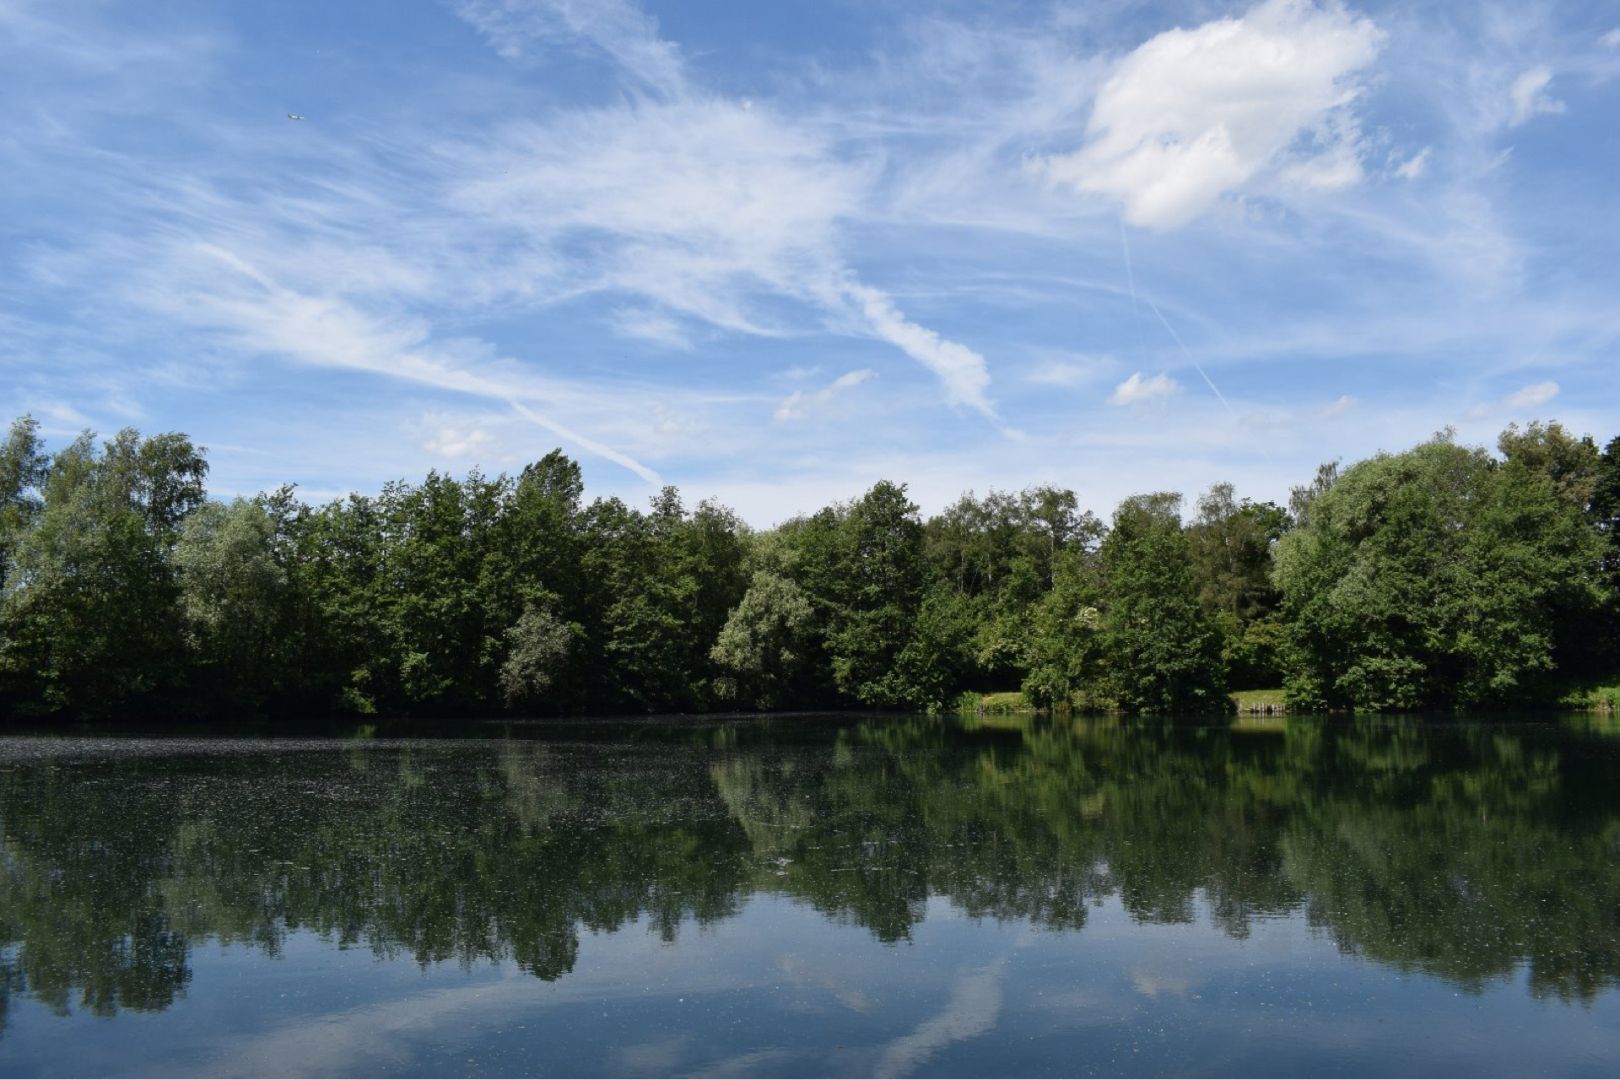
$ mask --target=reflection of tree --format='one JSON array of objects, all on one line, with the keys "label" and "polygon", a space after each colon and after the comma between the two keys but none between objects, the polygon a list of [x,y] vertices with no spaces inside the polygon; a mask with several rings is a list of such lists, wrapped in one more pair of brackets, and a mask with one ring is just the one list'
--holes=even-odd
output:
[{"label": "reflection of tree", "polygon": [[[25,989],[54,1009],[65,1013],[73,1002],[101,1016],[124,1009],[159,1010],[168,1006],[189,980],[186,937],[167,911],[159,884],[169,869],[166,837],[173,834],[174,819],[159,799],[123,809],[105,796],[116,781],[115,771],[99,767],[75,772],[47,767],[32,770],[27,800],[3,802],[4,837],[0,837],[0,930],[6,947],[0,953],[0,983],[8,993]],[[8,795],[17,772],[2,774]]]},{"label": "reflection of tree", "polygon": [[832,733],[779,722],[611,741],[424,744],[23,764],[0,773],[0,1024],[10,995],[26,991],[58,1009],[163,1009],[186,987],[191,944],[207,940],[242,943],[274,955],[293,929],[421,962],[507,960],[546,980],[573,970],[581,930],[612,931],[638,920],[670,940],[684,923],[726,920],[753,891],[777,891],[889,941],[907,938],[931,895],[943,895],[971,915],[1080,930],[1090,906],[1114,895],[1141,922],[1189,921],[1204,909],[1225,934],[1244,936],[1255,918],[1301,912],[1347,951],[1475,988],[1528,962],[1532,992],[1586,1001],[1620,980],[1620,817],[1610,797],[1620,776],[1620,744],[1602,734],[1534,727],[1303,721],[1264,731],[1095,721],[956,723],[918,719],[860,722]]}]

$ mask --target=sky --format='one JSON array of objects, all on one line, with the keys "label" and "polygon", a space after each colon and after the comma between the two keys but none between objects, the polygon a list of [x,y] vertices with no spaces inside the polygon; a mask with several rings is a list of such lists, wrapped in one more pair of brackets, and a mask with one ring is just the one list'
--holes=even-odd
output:
[{"label": "sky", "polygon": [[1103,515],[1127,494],[1235,483],[1240,496],[1281,501],[1322,462],[1405,448],[1444,428],[1487,447],[1506,424],[1553,419],[1605,441],[1620,431],[1620,6],[1592,4],[1020,3],[491,0],[143,4],[0,0],[0,389],[9,417],[32,412],[55,448],[84,430],[184,431],[208,449],[215,495],[250,494],[291,481],[313,502],[439,471],[515,472],[557,446],[581,462],[588,494],[642,503],[665,483],[766,526],[894,479],[931,513],[964,492],[1058,483]]}]

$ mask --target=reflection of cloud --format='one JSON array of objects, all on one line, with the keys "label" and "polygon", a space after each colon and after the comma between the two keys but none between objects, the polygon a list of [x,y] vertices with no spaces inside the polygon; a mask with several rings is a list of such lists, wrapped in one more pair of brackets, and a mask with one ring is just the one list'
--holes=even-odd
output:
[{"label": "reflection of cloud", "polygon": [[878,1076],[897,1076],[911,1073],[941,1049],[949,1045],[985,1034],[995,1026],[1002,1003],[1001,980],[1005,964],[1003,960],[960,978],[944,1010],[922,1023],[913,1032],[889,1043],[873,1073]]},{"label": "reflection of cloud", "polygon": [[1132,987],[1139,993],[1150,998],[1156,998],[1161,995],[1185,996],[1193,985],[1192,979],[1184,974],[1157,972],[1138,969],[1131,972]]},{"label": "reflection of cloud", "polygon": [[382,1001],[376,1004],[319,1018],[303,1017],[255,1036],[234,1039],[220,1057],[210,1061],[202,1071],[218,1075],[335,1075],[358,1072],[381,1073],[386,1062],[407,1066],[414,1051],[404,1038],[432,1042],[434,1031],[464,1030],[469,1013],[485,1017],[493,1007],[533,998],[538,983],[516,972],[496,983],[479,983]]},{"label": "reflection of cloud", "polygon": [[666,1039],[619,1048],[615,1054],[616,1067],[621,1074],[635,1076],[668,1075],[676,1072],[691,1041],[690,1036],[673,1036]]},{"label": "reflection of cloud", "polygon": [[786,1063],[794,1059],[792,1053],[785,1050],[771,1049],[742,1054],[709,1063],[694,1074],[715,1077],[777,1075],[787,1074]]},{"label": "reflection of cloud", "polygon": [[863,991],[849,986],[835,975],[814,968],[796,953],[788,953],[778,957],[778,965],[784,976],[796,985],[826,990],[849,1009],[859,1012],[870,1012],[874,1006],[872,999]]}]

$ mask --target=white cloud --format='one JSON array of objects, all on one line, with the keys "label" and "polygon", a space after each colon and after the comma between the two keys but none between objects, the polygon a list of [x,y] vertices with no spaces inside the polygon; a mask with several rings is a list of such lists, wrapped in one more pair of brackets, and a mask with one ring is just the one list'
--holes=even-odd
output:
[{"label": "white cloud", "polygon": [[456,5],[456,13],[476,28],[494,50],[506,59],[521,59],[537,44],[566,45],[585,44],[601,51],[625,72],[651,88],[671,96],[685,90],[684,65],[677,46],[658,37],[656,20],[623,0],[461,0]]},{"label": "white cloud", "polygon": [[1560,385],[1552,380],[1527,386],[1507,396],[1504,400],[1504,404],[1511,408],[1531,408],[1538,407],[1553,400],[1560,392]]},{"label": "white cloud", "polygon": [[1105,375],[1108,370],[1115,367],[1115,361],[1109,356],[1096,356],[1074,360],[1066,359],[1049,359],[1040,363],[1025,374],[1024,380],[1033,384],[1067,388],[1076,388],[1093,383]]},{"label": "white cloud", "polygon": [[1328,418],[1339,415],[1352,409],[1358,404],[1357,399],[1349,395],[1342,395],[1333,402],[1319,410],[1318,415],[1323,418]]},{"label": "white cloud", "polygon": [[456,460],[471,459],[480,452],[492,447],[495,440],[491,433],[482,428],[452,423],[436,422],[430,418],[428,422],[430,426],[422,443],[423,448],[433,454]]},{"label": "white cloud", "polygon": [[938,333],[908,320],[887,295],[874,288],[856,283],[847,287],[848,295],[858,303],[876,335],[901,350],[935,374],[943,385],[947,401],[952,404],[967,406],[993,418],[995,414],[986,394],[990,378],[984,357],[967,347],[943,338]]},{"label": "white cloud", "polygon": [[1395,168],[1395,175],[1399,178],[1407,180],[1416,180],[1425,175],[1431,155],[1432,147],[1426,146],[1400,165]]},{"label": "white cloud", "polygon": [[1110,405],[1131,405],[1155,399],[1168,397],[1179,392],[1180,384],[1167,374],[1161,374],[1145,379],[1139,371],[1117,385],[1109,399]]},{"label": "white cloud", "polygon": [[151,265],[157,275],[135,289],[147,306],[191,325],[214,330],[249,354],[277,354],[311,365],[366,372],[503,402],[522,417],[588,453],[621,465],[651,485],[661,484],[661,476],[635,458],[558,421],[533,406],[554,397],[547,380],[523,374],[521,364],[498,356],[482,341],[435,340],[425,320],[380,317],[336,296],[308,294],[287,288],[237,254],[212,243],[181,244]]},{"label": "white cloud", "polygon": [[689,350],[692,346],[691,340],[679,322],[663,313],[643,308],[625,308],[614,312],[612,323],[615,333],[623,337],[641,340],[681,350]]},{"label": "white cloud", "polygon": [[1599,38],[1599,44],[1608,48],[1620,48],[1620,26],[1607,32]]},{"label": "white cloud", "polygon": [[1469,409],[1467,415],[1473,419],[1481,419],[1519,410],[1535,409],[1550,402],[1557,397],[1561,389],[1558,383],[1553,381],[1545,381],[1523,387],[1498,400],[1482,403]]},{"label": "white cloud", "polygon": [[780,403],[773,415],[776,421],[784,422],[803,418],[824,406],[851,389],[877,377],[877,373],[870,369],[860,369],[845,373],[820,390],[810,392],[796,390]]},{"label": "white cloud", "polygon": [[1303,0],[1267,0],[1243,15],[1158,34],[1120,61],[1097,95],[1084,146],[1074,153],[1043,159],[1038,165],[1052,181],[1120,200],[1131,223],[1163,230],[1182,225],[1275,165],[1285,182],[1329,189],[1357,183],[1361,177],[1358,128],[1348,109],[1361,90],[1354,76],[1374,60],[1384,36],[1372,22],[1337,6],[1321,9]]},{"label": "white cloud", "polygon": [[888,342],[939,377],[947,402],[996,416],[987,394],[990,378],[985,357],[907,318],[885,291],[857,280],[839,255],[838,223],[859,213],[869,179],[865,167],[841,161],[820,135],[784,121],[765,108],[694,95],[663,103],[638,103],[572,114],[550,124],[513,127],[474,155],[478,178],[455,188],[456,205],[542,244],[557,245],[572,237],[588,237],[599,254],[571,287],[576,291],[622,290],[644,296],[666,309],[740,333],[786,333],[759,314],[750,298],[759,291],[809,300],[840,325]]},{"label": "white cloud", "polygon": [[1550,70],[1542,65],[1524,72],[1514,80],[1509,90],[1511,109],[1508,121],[1509,126],[1520,126],[1539,114],[1559,114],[1565,111],[1564,103],[1550,96],[1547,91],[1553,76]]}]

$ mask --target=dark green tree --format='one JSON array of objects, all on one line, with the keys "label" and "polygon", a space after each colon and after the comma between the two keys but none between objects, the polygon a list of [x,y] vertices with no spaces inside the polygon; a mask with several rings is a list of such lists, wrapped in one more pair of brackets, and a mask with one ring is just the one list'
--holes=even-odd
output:
[{"label": "dark green tree", "polygon": [[203,502],[206,463],[201,452],[182,435],[168,434],[144,439],[128,428],[98,448],[88,432],[52,458],[35,522],[17,541],[0,611],[4,628],[0,676],[34,710],[81,715],[105,715],[121,709],[155,706],[162,694],[175,692],[185,673],[185,649],[178,583],[171,559],[185,515]]},{"label": "dark green tree", "polygon": [[230,503],[204,502],[184,520],[174,555],[187,634],[192,644],[193,684],[200,704],[211,711],[232,712],[243,709],[259,709],[286,692],[296,675],[295,605],[287,567],[277,553],[277,521],[265,502],[236,499]]},{"label": "dark green tree", "polygon": [[1199,500],[1197,518],[1187,531],[1191,561],[1201,603],[1221,634],[1221,650],[1231,685],[1242,688],[1279,686],[1283,678],[1281,647],[1284,632],[1278,610],[1280,595],[1272,581],[1272,548],[1291,525],[1288,513],[1273,503],[1238,502],[1231,483],[1217,484]]},{"label": "dark green tree", "polygon": [[1291,701],[1303,706],[1403,709],[1456,705],[1483,706],[1530,700],[1556,670],[1556,621],[1596,604],[1597,536],[1548,472],[1514,461],[1500,466],[1481,450],[1464,448],[1442,436],[1400,455],[1383,454],[1354,466],[1312,502],[1306,523],[1283,539],[1277,551],[1277,577],[1289,623],[1294,660],[1288,687]]},{"label": "dark green tree", "polygon": [[922,526],[903,486],[881,481],[848,508],[839,524],[836,546],[837,563],[821,581],[821,595],[830,600],[831,623],[827,638],[833,678],[839,690],[861,704],[883,708],[926,705],[932,688],[911,684],[896,663],[911,638],[926,585]]},{"label": "dark green tree", "polygon": [[1188,539],[1179,522],[1180,496],[1172,492],[1129,497],[1116,511],[1112,527],[1100,550],[1104,605],[1099,646],[1106,669],[1105,681],[1119,707],[1132,712],[1211,712],[1228,710],[1219,636],[1199,602],[1197,585],[1192,573]]}]

